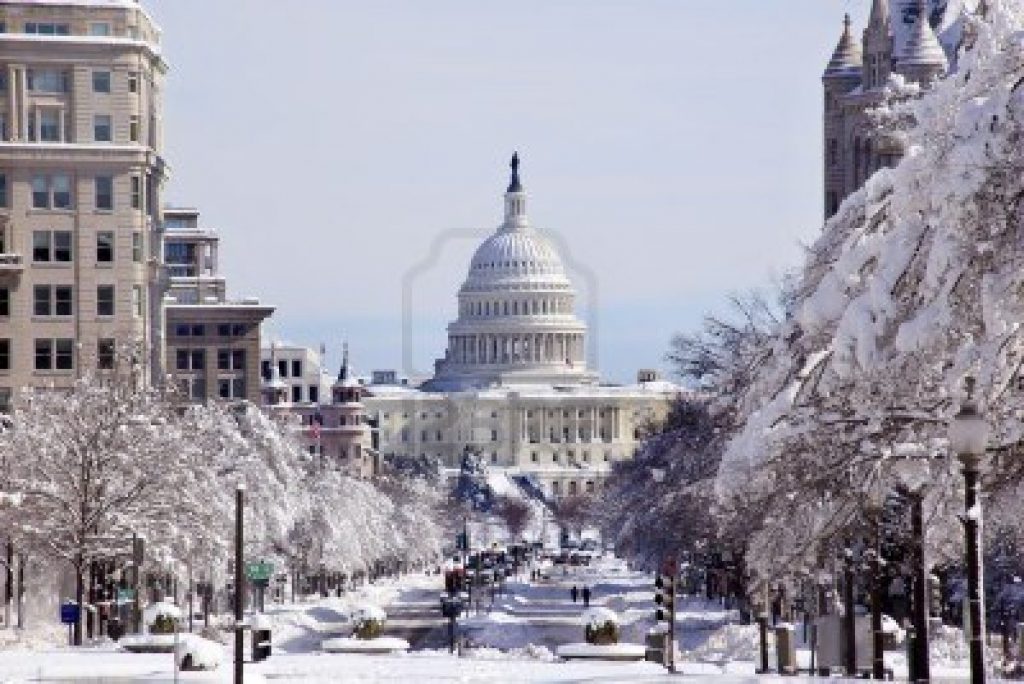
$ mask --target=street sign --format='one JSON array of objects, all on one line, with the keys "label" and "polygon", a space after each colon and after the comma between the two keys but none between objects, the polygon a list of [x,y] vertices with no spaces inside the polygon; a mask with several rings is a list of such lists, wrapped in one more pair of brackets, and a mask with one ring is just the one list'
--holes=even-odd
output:
[{"label": "street sign", "polygon": [[128,603],[134,601],[135,593],[133,589],[129,588],[118,588],[117,593],[117,603]]},{"label": "street sign", "polygon": [[65,603],[60,606],[60,618],[62,623],[68,625],[72,625],[78,622],[80,610],[77,603]]},{"label": "street sign", "polygon": [[265,582],[269,580],[273,574],[274,569],[271,563],[264,561],[248,562],[245,567],[245,573],[248,579],[254,581]]}]

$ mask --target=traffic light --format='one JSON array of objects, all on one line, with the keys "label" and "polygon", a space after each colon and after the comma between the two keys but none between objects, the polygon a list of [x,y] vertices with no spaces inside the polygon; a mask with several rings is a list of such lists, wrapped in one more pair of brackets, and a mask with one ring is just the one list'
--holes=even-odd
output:
[{"label": "traffic light", "polygon": [[655,581],[655,594],[654,601],[656,605],[655,614],[655,618],[657,622],[667,621],[671,621],[674,612],[675,590],[675,581],[673,577],[669,575],[658,574]]}]

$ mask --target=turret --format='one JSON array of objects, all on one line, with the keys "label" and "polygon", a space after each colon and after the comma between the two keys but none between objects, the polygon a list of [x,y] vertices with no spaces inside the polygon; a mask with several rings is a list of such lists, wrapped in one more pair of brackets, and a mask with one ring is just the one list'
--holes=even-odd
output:
[{"label": "turret", "polygon": [[844,185],[842,171],[844,146],[843,142],[844,118],[842,99],[861,84],[862,70],[862,50],[852,33],[850,16],[846,15],[844,19],[844,28],[837,45],[822,77],[824,93],[823,149],[824,167],[823,171],[824,187],[824,213],[826,220],[835,213],[843,196]]},{"label": "turret", "polygon": [[888,0],[873,0],[871,11],[868,24],[863,34],[863,75],[862,79],[863,87],[867,90],[883,87],[887,81],[892,69],[893,38]]},{"label": "turret", "polygon": [[949,67],[946,54],[929,22],[926,0],[916,0],[917,16],[904,44],[900,48],[895,60],[895,70],[914,83],[926,84],[946,73]]}]

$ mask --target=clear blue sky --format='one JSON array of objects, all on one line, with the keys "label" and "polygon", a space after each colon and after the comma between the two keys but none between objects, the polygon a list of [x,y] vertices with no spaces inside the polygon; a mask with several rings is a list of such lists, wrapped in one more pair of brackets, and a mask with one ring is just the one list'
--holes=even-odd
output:
[{"label": "clear blue sky", "polygon": [[[323,340],[336,360],[343,339],[349,339],[358,371],[403,367],[403,282],[439,240],[439,258],[412,285],[411,352],[419,371],[444,351],[446,322],[455,315],[455,295],[476,242],[498,225],[510,153],[519,149],[532,222],[566,244],[595,331],[594,361],[608,380],[630,380],[638,367],[661,367],[672,332],[696,328],[704,311],[722,308],[726,295],[766,284],[799,262],[801,247],[820,231],[820,76],[849,10],[861,29],[869,0],[423,0],[350,2],[335,0],[142,0],[164,29],[164,51],[171,66],[166,99],[167,156],[174,173],[165,198],[173,204],[195,205],[223,236],[222,263],[233,296],[256,296],[279,307],[267,331],[273,336],[316,346]],[[471,229],[481,236],[474,240],[446,236]]]}]

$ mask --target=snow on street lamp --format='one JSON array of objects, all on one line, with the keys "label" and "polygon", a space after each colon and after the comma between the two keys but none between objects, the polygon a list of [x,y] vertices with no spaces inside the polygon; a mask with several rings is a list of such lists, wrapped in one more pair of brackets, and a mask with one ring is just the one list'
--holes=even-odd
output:
[{"label": "snow on street lamp", "polygon": [[980,542],[981,505],[978,499],[978,484],[981,459],[985,454],[989,431],[985,418],[979,411],[974,399],[975,379],[968,376],[965,380],[966,397],[949,427],[949,445],[960,461],[965,481],[965,513],[962,520],[965,528],[967,585],[970,635],[969,639],[971,679],[972,684],[985,682],[984,647],[984,616],[981,592],[981,557]]}]

